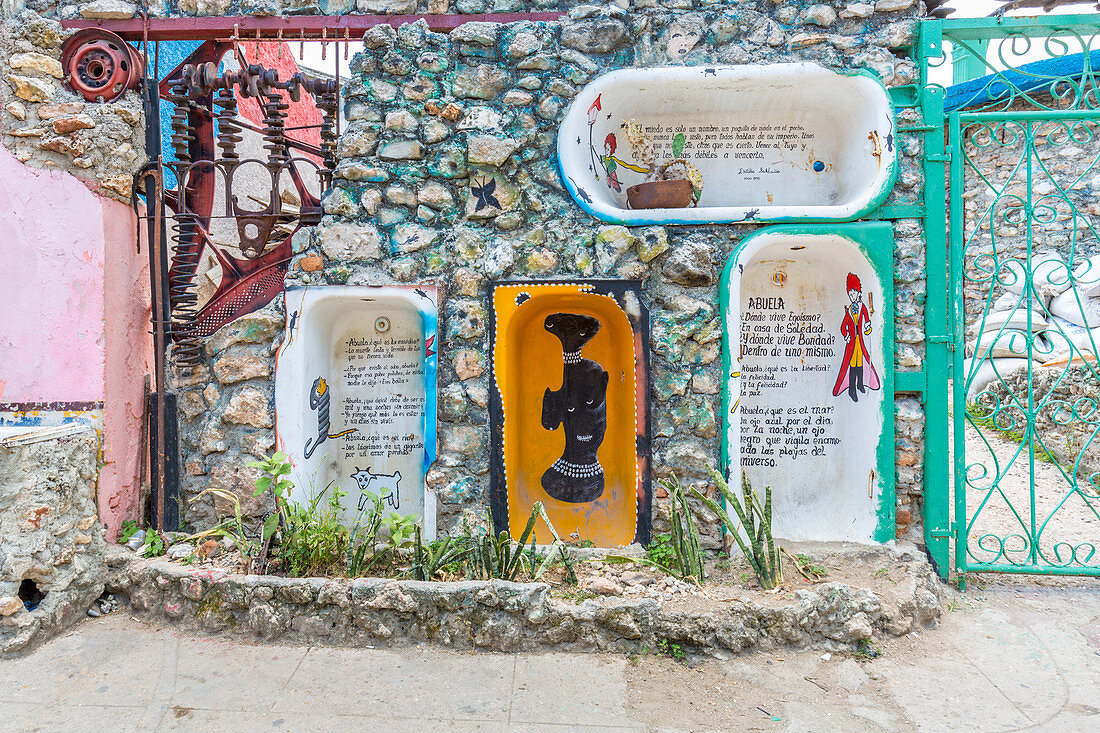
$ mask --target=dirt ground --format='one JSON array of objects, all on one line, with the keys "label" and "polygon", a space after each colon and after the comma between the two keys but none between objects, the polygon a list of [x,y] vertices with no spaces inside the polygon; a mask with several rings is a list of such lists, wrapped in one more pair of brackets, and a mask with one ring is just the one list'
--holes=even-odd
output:
[{"label": "dirt ground", "polygon": [[1100,730],[1100,703],[1092,686],[1100,683],[1100,578],[1039,578],[989,574],[970,576],[968,592],[950,591],[949,609],[939,628],[875,642],[875,658],[788,650],[756,653],[724,660],[690,658],[681,661],[665,656],[632,657],[626,668],[630,711],[649,730],[794,730],[798,731],[923,730],[1005,731],[1010,730]]},{"label": "dirt ground", "polygon": [[968,482],[966,501],[968,520],[970,524],[968,548],[971,560],[1005,562],[1004,558],[994,560],[1003,546],[1010,562],[1027,563],[1029,543],[1026,539],[1033,525],[1040,538],[1041,564],[1048,565],[1066,564],[1076,547],[1078,564],[1100,566],[1100,500],[1096,495],[1097,490],[1081,478],[1072,480],[1072,472],[1052,462],[1036,458],[1034,462],[1034,520],[1032,514],[1031,464],[1026,446],[994,429],[967,424],[965,444]]}]

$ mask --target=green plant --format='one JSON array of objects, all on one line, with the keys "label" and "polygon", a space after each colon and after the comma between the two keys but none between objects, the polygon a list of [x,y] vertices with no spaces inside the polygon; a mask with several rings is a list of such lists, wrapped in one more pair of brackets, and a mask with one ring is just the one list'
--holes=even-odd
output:
[{"label": "green plant", "polygon": [[167,544],[163,536],[155,528],[149,528],[146,533],[143,544],[138,552],[144,557],[154,557],[164,555],[167,549]]},{"label": "green plant", "polygon": [[[467,578],[513,580],[525,566],[532,580],[539,579],[556,559],[560,560],[566,568],[566,581],[574,585],[577,581],[574,565],[566,547],[558,535],[549,519],[541,502],[536,502],[523,532],[518,540],[513,540],[506,529],[495,535],[491,530],[471,540],[471,551],[466,562]],[[534,547],[534,527],[540,516],[555,541],[541,558],[536,555]],[[492,514],[487,509],[486,516],[489,526],[493,526]],[[524,549],[529,538],[532,544],[529,552]]]},{"label": "green plant", "polygon": [[667,639],[660,639],[657,645],[660,653],[670,657],[681,663],[686,664],[686,653],[680,645],[671,642]]},{"label": "green plant", "polygon": [[684,578],[692,579],[700,583],[705,579],[702,553],[699,542],[698,532],[683,488],[674,473],[669,478],[663,479],[658,483],[668,491],[670,500],[669,504],[671,533],[671,546],[675,558],[677,574]]},{"label": "green plant", "polygon": [[413,574],[417,580],[432,580],[443,569],[457,570],[472,551],[469,537],[446,537],[440,540],[436,540],[427,545],[422,542],[420,527],[415,525],[415,534]]},{"label": "green plant", "polygon": [[121,524],[118,540],[120,544],[127,542],[139,529],[136,523],[132,520],[124,520]]},{"label": "green plant", "polygon": [[[999,425],[996,418],[989,415],[987,408],[977,403],[968,403],[966,413],[973,426],[982,427],[999,432],[1005,437],[1019,444],[1023,444],[1025,440],[1025,434],[1017,430]],[[1040,440],[1036,439],[1032,442],[1035,458],[1067,470],[1073,470],[1073,465],[1065,466],[1058,459]],[[1071,456],[1077,452],[1069,448],[1073,440],[1073,436],[1067,439],[1065,446]]]},{"label": "green plant", "polygon": [[391,511],[382,520],[382,524],[387,530],[386,538],[391,557],[396,557],[398,551],[414,546],[414,537],[417,526],[417,519],[415,514],[401,515]]},{"label": "green plant", "polygon": [[263,525],[261,539],[264,544],[268,544],[281,523],[286,523],[289,510],[287,496],[294,485],[289,479],[281,478],[290,473],[292,468],[287,456],[279,450],[272,455],[262,460],[247,462],[249,467],[260,468],[263,473],[255,482],[254,497],[259,497],[270,490],[273,497],[276,511],[266,517]]},{"label": "green plant", "polygon": [[[766,590],[775,589],[782,581],[782,570],[780,554],[774,542],[771,525],[772,513],[772,492],[770,487],[766,487],[763,507],[753,490],[746,474],[742,472],[742,498],[737,497],[730,489],[723,477],[712,468],[711,474],[728,506],[732,506],[741,524],[735,523],[720,505],[693,487],[692,491],[722,522],[731,533],[755,572],[762,587]],[[741,537],[742,528],[748,539]]]},{"label": "green plant", "polygon": [[277,452],[261,461],[250,461],[248,466],[262,468],[262,475],[255,481],[253,496],[258,497],[270,490],[275,500],[275,511],[265,517],[259,537],[260,543],[255,541],[256,535],[246,530],[240,504],[240,500],[236,493],[225,489],[209,488],[199,493],[190,501],[194,502],[209,494],[231,505],[233,509],[233,516],[226,517],[215,527],[193,535],[187,539],[196,540],[211,536],[226,536],[232,538],[242,558],[247,561],[247,571],[265,571],[271,540],[281,521],[285,524],[285,513],[289,511],[285,498],[294,484],[287,479],[280,478],[290,472],[291,466],[285,454]]},{"label": "green plant", "polygon": [[867,639],[860,639],[857,645],[854,655],[859,661],[869,661],[876,658],[881,655],[881,650],[877,647],[873,646]]},{"label": "green plant", "polygon": [[343,566],[348,542],[348,532],[339,519],[342,507],[341,500],[346,494],[331,484],[327,487],[330,496],[323,507],[318,507],[323,492],[314,494],[305,505],[284,499],[284,520],[280,535],[279,557],[284,571],[292,577],[328,574],[334,567]]},{"label": "green plant", "polygon": [[[540,502],[536,502],[523,532],[518,541],[514,541],[507,530],[503,530],[498,534],[494,534],[491,530],[475,539],[470,559],[467,565],[469,576],[480,579],[494,579],[514,580],[523,567],[524,560],[528,559],[524,554],[524,546],[532,534],[542,506]],[[491,513],[487,511],[487,518],[491,528],[492,524]]]},{"label": "green plant", "polygon": [[677,568],[677,560],[675,551],[673,547],[671,534],[654,534],[649,545],[646,549],[646,557],[653,565],[670,573],[675,573]]},{"label": "green plant", "polygon": [[816,564],[811,557],[802,553],[796,555],[792,555],[784,550],[784,552],[787,556],[794,564],[798,572],[808,581],[814,581],[819,580],[828,574],[828,569],[825,565]]},{"label": "green plant", "polygon": [[385,555],[385,552],[376,552],[377,537],[383,522],[381,496],[373,492],[363,491],[363,495],[367,498],[367,502],[361,504],[354,523],[349,532],[345,558],[345,567],[348,577],[360,577],[367,573],[372,566]]},{"label": "green plant", "polygon": [[536,502],[535,506],[547,529],[554,541],[548,551],[541,567],[536,571],[535,579],[541,576],[555,556],[559,558],[566,570],[565,582],[576,585],[578,581],[573,561],[565,544],[561,539],[546,513],[545,509],[541,502]]},{"label": "green plant", "polygon": [[225,518],[217,525],[209,529],[190,536],[188,540],[201,540],[210,536],[221,536],[230,537],[234,542],[242,559],[251,560],[256,554],[256,545],[245,529],[240,506],[240,500],[234,492],[215,488],[208,488],[190,500],[194,502],[209,494],[232,505],[233,509],[233,515]]}]

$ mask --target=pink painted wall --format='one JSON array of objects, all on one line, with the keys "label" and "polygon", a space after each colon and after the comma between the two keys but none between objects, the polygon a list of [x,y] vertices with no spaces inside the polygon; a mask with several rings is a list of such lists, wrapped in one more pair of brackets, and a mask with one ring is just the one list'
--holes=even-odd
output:
[{"label": "pink painted wall", "polygon": [[103,357],[104,353],[103,314],[104,247],[102,210],[97,196],[74,178],[59,172],[33,170],[19,163],[10,152],[0,146],[0,217],[3,231],[0,262],[4,283],[0,290],[0,402],[53,401],[97,401],[103,399]]},{"label": "pink painted wall", "polygon": [[105,271],[103,293],[104,311],[108,315],[104,323],[106,350],[104,360],[104,465],[101,469],[98,500],[101,517],[107,527],[109,539],[114,540],[123,519],[140,520],[142,429],[145,375],[153,373],[153,349],[149,334],[151,313],[148,252],[143,248],[139,254],[135,240],[137,223],[132,208],[112,200],[99,199],[102,206],[103,238],[108,266]]},{"label": "pink painted wall", "polygon": [[135,240],[136,221],[128,206],[96,195],[77,179],[63,172],[34,170],[23,165],[0,146],[0,271],[5,275],[0,302],[0,402],[103,402],[103,462],[98,489],[99,514],[113,539],[123,518],[138,518],[143,377],[151,371],[147,254],[137,251]]}]

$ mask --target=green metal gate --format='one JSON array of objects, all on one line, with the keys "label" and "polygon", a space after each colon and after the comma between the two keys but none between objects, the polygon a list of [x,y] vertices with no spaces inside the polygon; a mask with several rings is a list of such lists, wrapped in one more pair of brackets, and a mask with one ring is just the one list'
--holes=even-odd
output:
[{"label": "green metal gate", "polygon": [[[955,571],[1100,575],[1100,201],[1100,93],[1098,82],[1100,20],[1094,16],[1052,16],[1035,18],[925,21],[920,31],[921,88],[927,133],[925,156],[929,280],[927,321],[929,386],[936,381],[935,359],[949,358],[950,397],[928,393],[928,439],[936,444],[949,429],[953,465],[953,506],[946,489],[926,481],[926,528],[930,549],[942,570],[952,549]],[[938,179],[946,164],[948,174],[946,223],[940,217]],[[954,58],[953,78],[944,81],[943,59],[946,46]],[[929,465],[945,461],[929,445]],[[941,275],[947,284],[943,292],[934,289]],[[937,135],[946,124],[946,145]]]}]

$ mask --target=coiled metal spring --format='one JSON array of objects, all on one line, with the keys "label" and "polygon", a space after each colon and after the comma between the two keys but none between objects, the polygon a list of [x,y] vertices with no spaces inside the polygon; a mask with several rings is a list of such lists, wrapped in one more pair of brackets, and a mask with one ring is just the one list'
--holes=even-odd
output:
[{"label": "coiled metal spring", "polygon": [[[176,160],[167,163],[176,176],[177,211],[172,224],[173,251],[168,277],[171,318],[169,333],[173,342],[173,356],[178,365],[192,367],[201,363],[203,355],[202,343],[194,334],[194,321],[197,310],[197,298],[195,278],[201,253],[197,216],[190,212],[186,199],[188,178],[191,165],[190,145],[195,139],[195,130],[189,123],[189,115],[195,105],[188,95],[187,82],[182,80],[172,85],[168,97],[173,105],[171,120],[171,143]],[[183,79],[187,79],[187,69],[192,67],[186,67]]]}]

